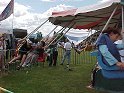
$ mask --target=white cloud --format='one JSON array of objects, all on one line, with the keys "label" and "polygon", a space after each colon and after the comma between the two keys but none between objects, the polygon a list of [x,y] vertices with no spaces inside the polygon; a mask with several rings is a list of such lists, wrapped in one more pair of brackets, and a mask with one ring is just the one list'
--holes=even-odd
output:
[{"label": "white cloud", "polygon": [[0,13],[1,13],[10,1],[11,0],[0,0]]},{"label": "white cloud", "polygon": [[[14,28],[27,29],[29,33],[30,32],[32,31],[41,24],[50,16],[51,16],[51,15],[53,11],[60,11],[67,10],[75,7],[65,5],[63,4],[58,5],[55,7],[50,8],[50,9],[45,12],[41,14],[39,13],[33,13],[28,11],[32,10],[32,7],[30,6],[25,6],[20,4],[16,2],[15,1],[14,14],[14,20],[12,15],[8,18],[5,20],[1,22],[0,21],[0,25],[1,23],[0,28],[12,28],[12,27]],[[44,34],[42,35],[47,35],[55,26],[48,22],[46,22],[48,23],[44,25],[38,30],[40,31]],[[0,7],[0,12],[3,11],[3,10],[10,0],[0,0],[0,5],[3,5],[1,6]],[[108,0],[101,0],[101,2],[106,1]],[[53,0],[45,0],[48,1],[55,1]]]},{"label": "white cloud", "polygon": [[113,1],[111,0],[99,0],[100,4],[101,3],[109,1]]},{"label": "white cloud", "polygon": [[[51,2],[62,1],[67,1],[67,2],[71,1],[72,2],[72,0],[44,0],[40,0],[46,2]],[[83,0],[73,0],[73,1],[77,1],[75,2],[80,1],[85,1]]]},{"label": "white cloud", "polygon": [[29,13],[28,11],[32,8],[29,6],[27,6],[21,5],[17,3],[15,3],[14,6],[14,16],[17,17],[25,15]]},{"label": "white cloud", "polygon": [[58,5],[55,7],[50,8],[50,9],[43,13],[43,15],[47,15],[47,17],[51,16],[52,12],[54,11],[55,12],[67,10],[71,9],[75,9],[74,8],[73,6],[67,6],[63,4],[59,4],[61,5]]},{"label": "white cloud", "polygon": [[42,0],[40,1],[47,2],[52,2],[56,0]]},{"label": "white cloud", "polygon": [[[2,21],[0,24],[1,24],[0,27],[1,28],[7,28],[12,29],[12,27],[14,28],[27,29],[29,33],[32,31],[41,24],[50,16],[51,16],[52,12],[55,11],[61,11],[66,10],[72,8],[72,6],[61,5],[57,5],[56,7],[51,8],[45,12],[41,14],[40,13],[36,13],[28,12],[33,8],[30,6],[25,6],[20,4],[16,2],[15,1],[14,8],[14,18],[12,14],[9,18],[6,18],[8,19]],[[46,22],[48,23],[44,25],[38,30],[40,31],[44,34],[42,35],[47,35],[55,26],[48,22]],[[4,8],[3,9],[6,7],[4,5]],[[7,4],[9,2],[8,0]],[[4,10],[2,10],[0,9],[2,11]]]}]

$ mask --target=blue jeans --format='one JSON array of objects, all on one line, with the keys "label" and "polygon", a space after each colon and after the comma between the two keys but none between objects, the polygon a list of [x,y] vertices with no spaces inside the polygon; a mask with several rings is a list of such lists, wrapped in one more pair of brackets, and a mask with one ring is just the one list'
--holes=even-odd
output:
[{"label": "blue jeans", "polygon": [[63,56],[62,63],[61,61],[62,65],[67,57],[67,64],[70,64],[70,62],[71,50],[66,50]]}]

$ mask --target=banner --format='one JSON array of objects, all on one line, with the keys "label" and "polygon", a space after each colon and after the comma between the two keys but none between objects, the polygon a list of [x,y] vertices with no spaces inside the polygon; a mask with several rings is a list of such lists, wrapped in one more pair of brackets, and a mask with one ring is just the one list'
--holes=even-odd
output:
[{"label": "banner", "polygon": [[10,2],[3,11],[0,16],[0,21],[2,21],[9,17],[13,12],[14,8],[14,0],[11,0]]}]

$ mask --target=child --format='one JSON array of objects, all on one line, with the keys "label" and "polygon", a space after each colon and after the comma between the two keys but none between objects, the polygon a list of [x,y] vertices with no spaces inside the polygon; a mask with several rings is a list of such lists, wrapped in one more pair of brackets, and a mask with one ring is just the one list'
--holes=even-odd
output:
[{"label": "child", "polygon": [[15,57],[9,62],[8,63],[8,64],[12,64],[13,62],[17,60],[21,60],[21,62],[17,68],[17,70],[20,69],[26,58],[28,52],[31,51],[32,47],[31,44],[33,43],[30,41],[25,41],[25,43],[20,47],[18,55]]},{"label": "child", "polygon": [[28,54],[24,63],[22,66],[23,67],[25,67],[27,64],[27,66],[32,63],[35,63],[36,62],[39,55],[39,54],[43,53],[42,54],[44,53],[44,49],[45,43],[46,42],[42,41],[39,43],[38,44],[34,49],[33,51],[32,51]]}]

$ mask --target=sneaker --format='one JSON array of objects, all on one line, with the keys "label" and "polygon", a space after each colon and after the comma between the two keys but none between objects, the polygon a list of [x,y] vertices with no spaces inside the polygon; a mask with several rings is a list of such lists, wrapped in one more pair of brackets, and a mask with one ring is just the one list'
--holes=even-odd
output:
[{"label": "sneaker", "polygon": [[85,87],[89,89],[94,89],[92,85],[90,85],[88,86]]},{"label": "sneaker", "polygon": [[67,64],[66,67],[69,68],[69,64]]}]

